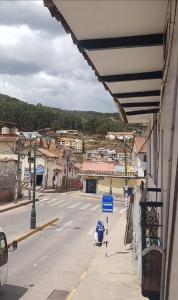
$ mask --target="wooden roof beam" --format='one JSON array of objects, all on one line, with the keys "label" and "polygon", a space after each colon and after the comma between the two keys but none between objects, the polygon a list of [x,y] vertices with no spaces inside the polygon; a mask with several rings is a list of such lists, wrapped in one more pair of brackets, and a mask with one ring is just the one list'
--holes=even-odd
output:
[{"label": "wooden roof beam", "polygon": [[78,46],[82,49],[91,51],[92,50],[98,50],[118,48],[127,48],[144,47],[157,46],[161,46],[163,45],[164,35],[163,33],[160,33],[156,34],[143,35],[133,36],[120,37],[110,38],[102,38],[96,39],[80,40],[77,42]]},{"label": "wooden roof beam", "polygon": [[160,96],[161,92],[161,90],[152,90],[150,91],[142,91],[136,92],[120,93],[113,93],[112,96],[118,98],[126,98],[141,97],[157,96]]},{"label": "wooden roof beam", "polygon": [[159,112],[159,108],[154,108],[156,109],[149,109],[145,110],[133,111],[125,112],[127,116],[141,115],[145,114],[149,114],[158,113]]},{"label": "wooden roof beam", "polygon": [[132,103],[121,103],[122,107],[126,108],[135,107],[152,107],[156,106],[154,107],[159,107],[160,103],[161,102],[134,102]]},{"label": "wooden roof beam", "polygon": [[157,79],[161,79],[163,74],[164,73],[160,70],[161,71],[156,71],[140,73],[122,74],[115,75],[111,75],[99,76],[99,81],[104,82],[114,82],[129,81],[142,80]]}]

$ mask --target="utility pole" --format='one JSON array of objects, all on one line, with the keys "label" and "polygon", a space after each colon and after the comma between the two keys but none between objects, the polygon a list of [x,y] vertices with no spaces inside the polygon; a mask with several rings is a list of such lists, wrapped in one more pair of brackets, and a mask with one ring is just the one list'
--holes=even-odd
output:
[{"label": "utility pole", "polygon": [[32,137],[30,133],[30,148],[28,157],[29,159],[29,200],[31,200],[31,181],[32,183],[31,176],[32,176],[31,171],[31,141]]},{"label": "utility pole", "polygon": [[36,189],[35,191],[36,185],[36,142],[35,140],[34,147],[34,166],[33,181],[33,200],[32,204],[31,217],[30,229],[35,229],[36,227],[36,209],[35,204],[36,198],[35,200],[36,193]]}]

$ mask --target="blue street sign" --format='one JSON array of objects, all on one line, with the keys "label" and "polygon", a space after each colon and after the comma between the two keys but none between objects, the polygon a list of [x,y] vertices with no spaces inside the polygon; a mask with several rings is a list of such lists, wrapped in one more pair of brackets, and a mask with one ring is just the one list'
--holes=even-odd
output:
[{"label": "blue street sign", "polygon": [[102,212],[111,213],[113,213],[113,196],[111,195],[103,195],[102,200]]}]

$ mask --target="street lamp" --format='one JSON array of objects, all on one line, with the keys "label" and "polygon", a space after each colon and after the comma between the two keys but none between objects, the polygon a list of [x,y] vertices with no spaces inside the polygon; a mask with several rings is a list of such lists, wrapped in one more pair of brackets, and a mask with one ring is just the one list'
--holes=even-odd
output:
[{"label": "street lamp", "polygon": [[36,227],[36,208],[35,204],[36,200],[35,198],[36,194],[36,189],[35,191],[36,185],[36,145],[37,147],[36,143],[36,139],[35,139],[33,147],[34,149],[34,162],[33,179],[33,196],[32,203],[31,216],[30,229],[35,229]]},{"label": "street lamp", "polygon": [[[31,215],[30,224],[30,229],[35,229],[36,227],[36,160],[37,142],[37,135],[36,137],[32,139],[32,135],[30,133],[30,142],[29,159],[29,167],[30,177],[31,175],[31,151],[33,148],[33,154],[34,152],[33,158],[34,162],[33,173],[33,186],[32,203]],[[49,135],[46,139],[48,148],[49,148],[51,142],[51,138]],[[32,141],[34,141],[33,145],[32,146]],[[37,131],[42,131],[43,129],[39,130]],[[30,198],[31,196],[31,190],[30,192]]]},{"label": "street lamp", "polygon": [[30,139],[30,145],[28,153],[28,157],[29,169],[29,200],[31,200],[31,174],[32,176],[31,171],[31,147],[32,137],[31,132],[29,137]]}]

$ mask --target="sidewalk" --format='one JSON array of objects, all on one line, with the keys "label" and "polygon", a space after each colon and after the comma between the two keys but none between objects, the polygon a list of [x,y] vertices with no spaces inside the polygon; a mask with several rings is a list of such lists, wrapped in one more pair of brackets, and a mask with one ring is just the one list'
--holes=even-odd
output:
[{"label": "sidewalk", "polygon": [[[137,277],[135,273],[131,250],[130,250],[128,245],[124,247],[123,240],[124,242],[125,220],[125,211],[120,216],[118,221],[115,225],[110,233],[109,238],[109,244],[107,249],[104,245],[102,248],[97,248],[97,253],[95,258],[93,259],[89,268],[83,275],[79,283],[75,289],[71,293],[71,298],[68,299],[77,300],[146,300],[146,298],[141,295],[141,288],[138,281]],[[106,255],[106,248],[107,250],[107,258]]]},{"label": "sidewalk", "polygon": [[[28,197],[28,191],[25,191],[25,192],[22,198],[17,200],[17,202],[4,203],[0,205],[0,213],[13,209],[23,206],[27,205],[33,202],[31,201],[33,200],[29,200]],[[42,195],[40,193],[36,192],[36,199],[40,199],[38,198]]]}]

